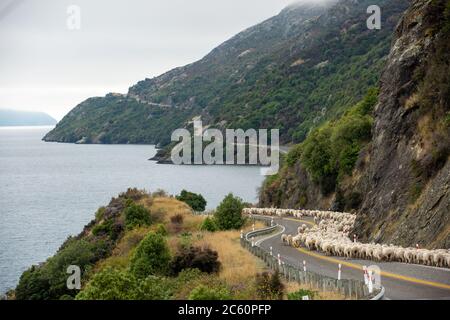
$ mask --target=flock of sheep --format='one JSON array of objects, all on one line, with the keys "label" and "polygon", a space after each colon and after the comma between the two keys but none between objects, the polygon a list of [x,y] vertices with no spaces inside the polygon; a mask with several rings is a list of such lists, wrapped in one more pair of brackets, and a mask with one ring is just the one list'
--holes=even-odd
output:
[{"label": "flock of sheep", "polygon": [[364,259],[376,261],[392,261],[450,268],[450,250],[444,249],[439,249],[431,250],[411,247],[407,248],[393,245],[370,244],[357,242],[355,237],[352,241],[349,237],[349,233],[353,228],[356,217],[354,214],[328,211],[308,210],[299,210],[268,208],[247,208],[242,212],[249,215],[253,214],[257,215],[274,216],[291,216],[296,218],[311,217],[314,219],[315,225],[308,229],[305,223],[299,227],[295,236],[283,234],[280,239],[286,244],[296,247],[304,246],[310,250],[316,250],[324,253],[327,255],[339,256],[356,259]]}]

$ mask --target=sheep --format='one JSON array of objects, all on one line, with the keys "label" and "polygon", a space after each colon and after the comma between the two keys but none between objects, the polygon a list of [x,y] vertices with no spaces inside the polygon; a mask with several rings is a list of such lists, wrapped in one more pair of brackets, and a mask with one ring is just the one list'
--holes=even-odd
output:
[{"label": "sheep", "polygon": [[287,235],[286,234],[282,234],[281,236],[281,240],[283,244],[287,244]]},{"label": "sheep", "polygon": [[411,263],[450,268],[450,249],[441,249],[433,250],[414,248],[413,247],[405,248],[391,244],[387,245],[373,244],[375,243],[365,244],[358,242],[354,243],[349,237],[349,233],[353,229],[356,218],[354,214],[329,211],[309,210],[300,209],[296,210],[288,209],[266,208],[244,208],[243,214],[253,214],[269,216],[291,216],[296,218],[309,217],[314,220],[315,225],[309,228],[304,224],[298,227],[296,235],[282,235],[281,240],[285,244],[297,247],[303,246],[311,250],[316,250],[327,255],[333,255],[345,257],[348,259],[366,259],[378,261],[396,261],[406,263]]},{"label": "sheep", "polygon": [[292,244],[293,236],[289,234],[287,237],[287,244],[290,245]]}]

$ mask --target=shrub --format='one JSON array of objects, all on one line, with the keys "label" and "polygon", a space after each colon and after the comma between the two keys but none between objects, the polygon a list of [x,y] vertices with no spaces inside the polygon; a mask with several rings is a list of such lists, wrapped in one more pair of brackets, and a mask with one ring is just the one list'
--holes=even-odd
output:
[{"label": "shrub", "polygon": [[167,236],[168,234],[168,232],[166,228],[163,223],[162,225],[161,223],[157,225],[156,228],[155,232],[158,234],[162,235],[163,236]]},{"label": "shrub", "polygon": [[182,214],[177,214],[175,215],[170,217],[171,224],[169,225],[169,229],[171,233],[179,233],[183,228],[183,224],[184,218]]},{"label": "shrub", "polygon": [[167,273],[170,260],[170,253],[165,239],[162,235],[152,232],[150,232],[141,242],[136,249],[136,251],[131,260],[131,271],[137,278],[145,278],[150,275],[166,274]]},{"label": "shrub", "polygon": [[170,217],[170,219],[171,223],[176,224],[182,224],[184,219],[183,215],[181,214],[177,214],[175,215]]},{"label": "shrub", "polygon": [[217,224],[216,223],[214,219],[210,217],[207,217],[202,223],[200,227],[200,230],[205,231],[214,232],[218,230]]},{"label": "shrub", "polygon": [[108,267],[97,273],[93,277],[86,286],[76,297],[77,300],[133,300],[137,299],[138,293],[138,281],[135,276],[125,271],[121,271]]},{"label": "shrub", "polygon": [[209,248],[193,247],[191,247],[184,249],[175,256],[172,261],[170,265],[171,274],[176,275],[180,272],[185,269],[197,269],[202,272],[209,273],[217,273],[220,269],[220,263],[218,260],[218,253],[214,251]]},{"label": "shrub", "polygon": [[118,239],[122,233],[123,231],[123,227],[121,223],[119,222],[115,222],[113,218],[104,221],[104,222],[93,227],[92,231],[93,235],[98,236],[106,235],[107,236],[112,240],[114,241]]},{"label": "shrub", "polygon": [[215,211],[214,218],[218,228],[222,230],[238,229],[242,227],[245,221],[242,215],[242,211],[244,207],[242,200],[238,197],[234,197],[232,193],[230,193],[223,200]]},{"label": "shrub", "polygon": [[202,212],[205,210],[207,202],[201,194],[198,194],[186,191],[187,190],[182,190],[180,194],[176,196],[176,199],[180,201],[184,202],[190,206],[194,211]]},{"label": "shrub", "polygon": [[126,192],[123,192],[119,194],[119,197],[127,199],[130,199],[134,201],[138,201],[144,197],[148,195],[148,194],[145,190],[141,190],[136,188],[128,188]]},{"label": "shrub", "polygon": [[139,282],[137,297],[136,298],[140,300],[169,300],[173,296],[175,287],[175,283],[173,279],[151,276],[150,276],[145,279]]},{"label": "shrub", "polygon": [[257,274],[256,279],[256,288],[258,296],[262,299],[273,300],[278,300],[282,299],[284,290],[284,286],[282,283],[278,272],[272,273],[264,272],[260,274]]},{"label": "shrub", "polygon": [[78,292],[67,289],[66,282],[68,277],[66,270],[69,265],[76,265],[80,267],[82,271],[86,271],[95,262],[105,256],[109,248],[108,243],[103,241],[95,243],[91,243],[84,240],[77,240],[72,238],[65,243],[64,247],[44,264],[40,266],[33,266],[22,274],[18,285],[16,289],[16,298],[19,300],[48,300],[46,299],[56,300],[65,295],[73,296]]},{"label": "shrub", "polygon": [[162,189],[157,189],[156,191],[152,193],[152,197],[166,197],[168,196],[166,191]]},{"label": "shrub", "polygon": [[126,228],[130,230],[136,227],[150,225],[151,223],[151,219],[149,211],[145,207],[138,205],[131,201],[128,200],[126,209],[124,211]]},{"label": "shrub", "polygon": [[231,300],[231,295],[229,290],[225,287],[211,288],[204,285],[200,285],[198,286],[192,290],[189,296],[189,300]]},{"label": "shrub", "polygon": [[288,300],[303,300],[303,297],[308,296],[310,300],[317,296],[317,292],[315,291],[303,289],[300,289],[300,290],[287,294]]}]

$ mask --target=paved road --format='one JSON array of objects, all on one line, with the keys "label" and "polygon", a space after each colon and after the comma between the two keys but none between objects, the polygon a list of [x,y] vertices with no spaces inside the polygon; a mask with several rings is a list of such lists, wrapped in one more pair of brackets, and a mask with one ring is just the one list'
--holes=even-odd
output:
[{"label": "paved road", "polygon": [[[342,273],[341,275],[343,279],[363,279],[363,266],[377,265],[381,270],[381,284],[386,288],[385,299],[437,299],[450,300],[450,269],[439,268],[395,262],[375,262],[367,260],[345,259],[347,258],[327,256],[315,251],[310,251],[304,248],[295,248],[282,244],[280,235],[276,235],[257,244],[268,251],[272,245],[274,254],[280,254],[285,261],[294,264],[302,265],[305,260],[307,269],[330,277],[337,278],[338,269],[338,265],[342,264]],[[308,225],[314,225],[311,219],[300,220],[291,218],[275,218],[275,222],[285,227],[284,234],[296,235],[298,226],[304,223]],[[271,219],[268,217],[260,217],[264,219]]]}]

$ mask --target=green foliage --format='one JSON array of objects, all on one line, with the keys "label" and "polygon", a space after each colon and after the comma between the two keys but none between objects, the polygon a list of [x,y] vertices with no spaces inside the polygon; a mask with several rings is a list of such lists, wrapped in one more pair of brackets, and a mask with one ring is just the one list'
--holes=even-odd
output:
[{"label": "green foliage", "polygon": [[162,235],[152,232],[150,232],[141,242],[137,248],[135,253],[131,259],[131,272],[138,278],[145,278],[151,275],[159,275],[166,274],[168,270],[170,259],[170,252],[165,239]]},{"label": "green foliage", "polygon": [[256,275],[256,288],[258,296],[262,299],[271,300],[281,300],[283,296],[284,292],[284,286],[282,283],[278,272],[271,273],[265,272]]},{"label": "green foliage", "polygon": [[150,276],[145,279],[140,281],[139,280],[138,294],[137,299],[142,300],[167,300],[171,299],[174,293],[175,287],[176,282],[172,279],[163,277]]},{"label": "green foliage", "polygon": [[161,223],[156,226],[156,231],[155,231],[156,233],[161,235],[163,236],[167,236],[168,234],[168,232],[165,226],[163,226],[165,225]]},{"label": "green foliage", "polygon": [[127,206],[124,211],[125,221],[126,228],[130,230],[136,227],[150,225],[152,221],[151,220],[151,216],[149,211],[144,207],[135,203],[131,200],[127,201]]},{"label": "green foliage", "polygon": [[[309,19],[319,14],[313,9],[311,13],[291,10],[271,19],[274,28],[268,30],[259,26],[232,39],[200,61],[185,67],[173,70],[161,77],[142,81],[131,87],[129,96],[110,94],[103,98],[91,98],[76,107],[44,138],[51,141],[75,142],[82,139],[86,142],[117,143],[145,143],[165,145],[170,143],[170,132],[181,127],[194,116],[203,113],[211,115],[211,125],[219,125],[226,122],[227,128],[279,128],[282,142],[302,142],[312,129],[341,113],[349,106],[360,100],[369,87],[376,85],[384,65],[384,58],[389,52],[391,36],[400,15],[408,5],[408,1],[379,0],[378,4],[383,12],[383,28],[376,33],[367,32],[365,11],[367,7],[367,1],[355,3],[351,10],[346,10],[343,3],[332,12],[341,12],[330,19]],[[249,48],[256,49],[244,56],[238,55]],[[313,30],[306,39],[297,35]],[[154,103],[170,104],[173,108],[155,105]],[[350,21],[353,27],[345,27]],[[300,59],[305,62],[296,65]]]},{"label": "green foliage", "polygon": [[189,300],[231,300],[232,297],[230,291],[225,287],[211,288],[204,285],[199,285],[198,287],[194,288],[191,292],[189,296]]},{"label": "green foliage", "polygon": [[351,174],[358,157],[360,150],[370,141],[371,135],[372,120],[371,113],[377,101],[378,90],[372,88],[362,101],[350,109],[339,119],[325,124],[312,132],[302,144],[295,147],[288,154],[286,162],[288,166],[292,166],[299,161],[308,171],[311,175],[314,181],[320,184],[324,194],[327,194],[335,190],[336,185],[343,176]]},{"label": "green foliage", "polygon": [[122,224],[118,221],[117,221],[112,218],[106,219],[103,223],[95,225],[92,230],[93,235],[97,236],[101,236],[105,235],[107,236],[113,241],[117,240],[123,232],[123,228]]},{"label": "green foliage", "polygon": [[214,214],[214,219],[219,229],[222,230],[238,229],[242,227],[245,221],[242,215],[242,211],[244,207],[244,205],[241,199],[237,197],[234,197],[232,193],[229,193],[223,200],[219,205],[216,210]]},{"label": "green foliage", "polygon": [[297,144],[299,145],[295,145],[289,152],[286,157],[286,164],[290,167],[294,166],[297,162],[299,158],[300,159],[302,151],[302,147],[301,144]]},{"label": "green foliage", "polygon": [[288,300],[303,300],[303,297],[308,296],[310,300],[312,300],[317,296],[317,292],[315,291],[303,289],[299,289],[298,291],[287,294]]},{"label": "green foliage", "polygon": [[187,190],[182,190],[180,194],[180,195],[175,196],[177,200],[182,201],[189,205],[193,210],[198,212],[202,212],[205,210],[207,202],[201,194],[198,194],[186,191]]},{"label": "green foliage", "polygon": [[218,227],[213,217],[208,217],[206,218],[205,218],[200,227],[200,230],[205,231],[214,232],[218,230]]},{"label": "green foliage", "polygon": [[16,288],[16,298],[19,300],[45,300],[50,299],[55,300],[65,295],[74,296],[76,291],[67,289],[66,283],[68,275],[66,272],[69,265],[76,265],[80,267],[82,271],[82,276],[95,262],[104,257],[108,244],[102,241],[96,243],[92,243],[82,240],[70,239],[58,253],[41,266],[33,266],[22,274],[18,285]]},{"label": "green foliage", "polygon": [[110,268],[105,268],[105,269],[95,274],[91,281],[86,286],[76,297],[77,300],[134,300],[138,298],[138,281],[135,276],[125,271],[122,271]]},{"label": "green foliage", "polygon": [[218,253],[208,248],[196,247],[190,246],[190,247],[182,249],[173,259],[170,264],[170,268],[171,274],[175,275],[179,274],[182,270],[189,269],[197,269],[203,272],[208,273],[217,273],[220,269],[221,264],[218,260]]}]

